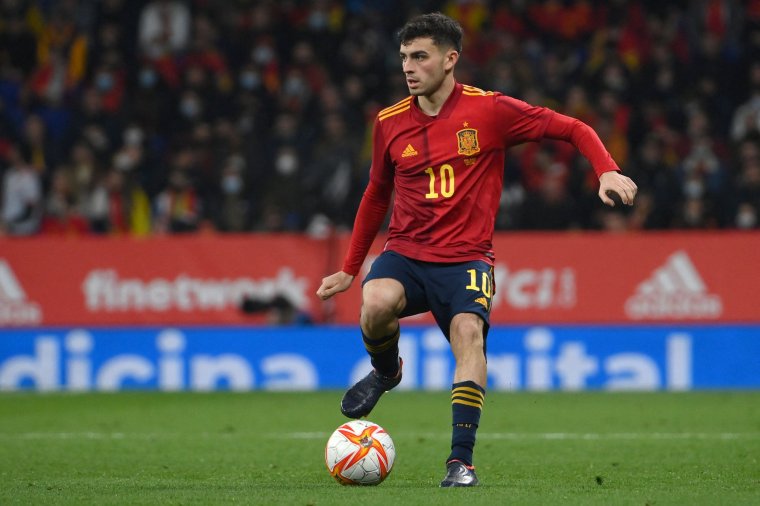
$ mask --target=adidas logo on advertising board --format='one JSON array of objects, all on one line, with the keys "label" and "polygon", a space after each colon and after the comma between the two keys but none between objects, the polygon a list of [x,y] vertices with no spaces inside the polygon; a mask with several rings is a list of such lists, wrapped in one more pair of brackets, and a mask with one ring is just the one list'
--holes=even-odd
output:
[{"label": "adidas logo on advertising board", "polygon": [[9,263],[0,258],[0,326],[7,325],[35,325],[41,323],[42,319],[42,312],[38,304],[28,300],[26,294],[14,273]]},{"label": "adidas logo on advertising board", "polygon": [[647,280],[640,283],[635,292],[625,303],[625,312],[631,319],[713,319],[721,316],[723,310],[722,299],[717,295],[709,293],[703,280],[686,252],[680,249],[669,256],[664,265],[655,269]]}]

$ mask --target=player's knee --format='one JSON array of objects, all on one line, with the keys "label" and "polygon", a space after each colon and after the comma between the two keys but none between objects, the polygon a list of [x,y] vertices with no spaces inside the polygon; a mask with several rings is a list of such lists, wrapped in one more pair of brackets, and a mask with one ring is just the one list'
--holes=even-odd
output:
[{"label": "player's knee", "polygon": [[364,302],[362,306],[361,317],[361,321],[362,327],[370,332],[374,329],[386,327],[395,317],[390,305],[382,303],[382,301],[376,300]]},{"label": "player's knee", "polygon": [[368,290],[364,294],[361,312],[361,319],[362,327],[368,330],[385,327],[389,324],[396,320],[398,302],[394,296],[379,290]]},{"label": "player's knee", "polygon": [[451,338],[456,341],[456,347],[463,350],[480,350],[484,349],[483,321],[478,316],[474,315],[467,315],[462,317],[457,317],[452,321],[450,330]]}]

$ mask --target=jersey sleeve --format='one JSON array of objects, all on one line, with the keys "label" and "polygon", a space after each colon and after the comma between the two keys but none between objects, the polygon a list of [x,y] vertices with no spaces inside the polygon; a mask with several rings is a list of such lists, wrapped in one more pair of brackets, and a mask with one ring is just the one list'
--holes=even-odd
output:
[{"label": "jersey sleeve", "polygon": [[590,162],[598,177],[604,172],[620,170],[596,133],[590,126],[575,118],[563,115],[544,107],[534,106],[508,96],[498,95],[495,98],[495,107],[504,137],[505,146],[511,146],[525,142],[538,141],[544,138],[562,140],[569,142],[575,146]]},{"label": "jersey sleeve", "polygon": [[552,111],[546,108],[538,106],[533,106],[523,101],[497,93],[494,97],[494,110],[496,114],[499,130],[502,134],[505,147],[513,146],[527,142],[541,140],[544,136]]},{"label": "jersey sleeve", "polygon": [[393,190],[393,167],[388,155],[382,130],[379,120],[376,120],[373,130],[373,148],[369,182],[361,200],[355,220],[349,248],[341,271],[354,276],[357,275],[378,232],[386,216]]},{"label": "jersey sleeve", "polygon": [[605,172],[614,171],[621,171],[609,153],[596,133],[590,126],[575,118],[552,112],[545,134],[546,138],[565,140],[573,144],[589,161],[598,177]]}]

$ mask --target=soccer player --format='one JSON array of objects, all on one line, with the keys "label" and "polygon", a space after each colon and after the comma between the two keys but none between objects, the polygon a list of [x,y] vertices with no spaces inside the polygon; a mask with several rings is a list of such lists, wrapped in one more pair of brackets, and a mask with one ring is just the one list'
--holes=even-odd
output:
[{"label": "soccer player", "polygon": [[632,205],[638,187],[621,172],[594,131],[581,121],[504,95],[457,83],[453,73],[461,52],[462,30],[459,24],[441,13],[431,13],[412,18],[399,32],[401,64],[411,96],[379,112],[374,124],[372,161],[369,182],[358,209],[349,248],[341,271],[324,278],[316,294],[325,300],[351,286],[385,217],[394,191],[393,209],[384,251],[374,262],[363,284],[360,323],[364,345],[375,369],[348,390],[341,401],[341,412],[352,419],[368,415],[383,393],[400,384],[403,364],[398,350],[399,318],[430,311],[448,340],[456,362],[452,388],[452,443],[441,487],[475,486],[479,483],[473,467],[473,451],[487,384],[485,347],[494,286],[492,236],[502,190],[505,149],[516,144],[544,139],[560,139],[572,143],[590,162],[600,181],[598,196],[606,205],[615,206],[610,194],[616,193],[623,204]]}]

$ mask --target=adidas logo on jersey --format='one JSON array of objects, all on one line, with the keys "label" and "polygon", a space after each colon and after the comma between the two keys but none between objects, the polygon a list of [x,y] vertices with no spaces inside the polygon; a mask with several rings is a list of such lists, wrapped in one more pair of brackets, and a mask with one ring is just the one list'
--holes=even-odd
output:
[{"label": "adidas logo on jersey", "polygon": [[635,293],[625,302],[625,311],[630,318],[638,320],[645,319],[710,319],[719,317],[722,312],[722,302],[719,296],[708,292],[706,285],[686,252],[681,250],[672,254],[661,267],[656,268],[648,279],[639,284]]},{"label": "adidas logo on jersey", "polygon": [[33,302],[28,301],[26,294],[10,266],[4,259],[0,259],[0,326],[5,325],[33,325],[41,323],[41,311],[39,305]]},{"label": "adidas logo on jersey", "polygon": [[401,156],[404,158],[418,155],[418,153],[411,144],[408,144],[406,148],[403,151]]}]

